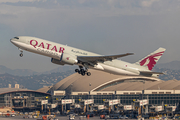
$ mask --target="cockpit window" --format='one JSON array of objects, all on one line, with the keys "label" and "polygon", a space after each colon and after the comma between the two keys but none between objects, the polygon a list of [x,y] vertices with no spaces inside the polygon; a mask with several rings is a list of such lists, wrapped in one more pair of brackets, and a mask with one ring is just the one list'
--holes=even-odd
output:
[{"label": "cockpit window", "polygon": [[19,39],[19,37],[14,37],[15,39]]}]

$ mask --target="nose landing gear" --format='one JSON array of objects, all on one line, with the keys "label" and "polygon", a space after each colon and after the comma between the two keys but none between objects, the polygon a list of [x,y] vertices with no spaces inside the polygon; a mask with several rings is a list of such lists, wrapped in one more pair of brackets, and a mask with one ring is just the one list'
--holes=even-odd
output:
[{"label": "nose landing gear", "polygon": [[23,53],[20,53],[20,57],[24,56],[23,55]]},{"label": "nose landing gear", "polygon": [[19,48],[20,52],[21,52],[19,56],[22,57],[23,55],[23,50]]},{"label": "nose landing gear", "polygon": [[79,66],[80,69],[75,69],[75,73],[76,72],[80,74],[83,76],[85,75],[90,76],[91,74],[92,73],[88,72],[88,69],[86,69],[84,70],[82,66]]}]

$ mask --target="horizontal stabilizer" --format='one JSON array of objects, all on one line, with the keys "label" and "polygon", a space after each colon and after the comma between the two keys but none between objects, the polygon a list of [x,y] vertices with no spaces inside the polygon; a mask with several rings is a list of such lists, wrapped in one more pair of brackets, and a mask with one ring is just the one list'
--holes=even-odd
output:
[{"label": "horizontal stabilizer", "polygon": [[141,74],[150,74],[148,75],[157,74],[163,74],[165,73],[157,72],[145,71],[140,71]]}]

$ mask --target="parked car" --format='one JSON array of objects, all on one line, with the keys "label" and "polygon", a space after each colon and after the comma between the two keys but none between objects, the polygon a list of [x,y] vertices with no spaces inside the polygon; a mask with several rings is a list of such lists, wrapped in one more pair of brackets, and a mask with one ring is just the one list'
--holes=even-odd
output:
[{"label": "parked car", "polygon": [[28,115],[28,118],[32,118],[32,115]]},{"label": "parked car", "polygon": [[69,114],[69,120],[74,120],[75,119],[75,115],[73,114]]},{"label": "parked car", "polygon": [[94,117],[94,113],[88,113],[87,112],[86,117],[89,116],[90,117]]},{"label": "parked car", "polygon": [[108,119],[111,117],[109,115],[105,115],[105,118]]},{"label": "parked car", "polygon": [[101,114],[103,115],[100,115],[100,119],[105,119],[105,115]]},{"label": "parked car", "polygon": [[37,118],[37,115],[33,115],[33,118]]},{"label": "parked car", "polygon": [[122,119],[128,119],[128,118],[125,114]]},{"label": "parked car", "polygon": [[28,118],[28,116],[23,116],[24,119]]},{"label": "parked car", "polygon": [[11,117],[15,117],[15,114],[11,114]]}]

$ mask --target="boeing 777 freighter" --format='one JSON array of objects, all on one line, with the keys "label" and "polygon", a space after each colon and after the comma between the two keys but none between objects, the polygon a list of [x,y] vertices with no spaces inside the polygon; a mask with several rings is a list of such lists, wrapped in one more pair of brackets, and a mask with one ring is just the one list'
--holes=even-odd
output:
[{"label": "boeing 777 freighter", "polygon": [[133,55],[133,53],[129,53],[117,55],[101,55],[94,53],[86,51],[72,47],[49,41],[42,39],[34,37],[24,36],[17,36],[19,37],[15,37],[10,40],[14,45],[18,47],[21,53],[20,52],[20,57],[24,56],[23,55],[23,50],[24,50],[42,55],[46,56],[51,58],[51,62],[59,65],[63,65],[67,64],[70,65],[74,65],[74,64],[79,66],[79,69],[75,69],[75,72],[77,72],[82,75],[86,75],[90,76],[92,74],[87,70],[90,68],[92,69],[104,71],[112,74],[123,75],[127,75],[136,76],[141,75],[151,77],[158,77],[158,75],[163,73],[155,72],[151,71],[156,63],[160,58],[163,54],[165,50],[164,48],[160,48],[147,56],[139,61],[135,63],[130,63],[122,61],[117,59],[118,58],[130,55]]}]

